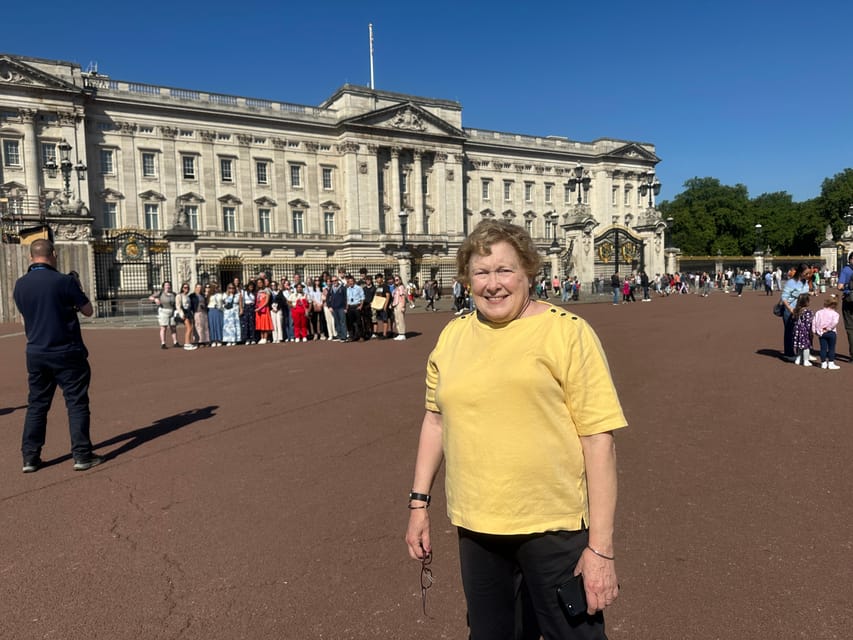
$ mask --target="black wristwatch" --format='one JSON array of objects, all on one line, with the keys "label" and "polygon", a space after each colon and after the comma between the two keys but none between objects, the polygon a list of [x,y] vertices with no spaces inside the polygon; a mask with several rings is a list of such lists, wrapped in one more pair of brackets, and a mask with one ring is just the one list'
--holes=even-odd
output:
[{"label": "black wristwatch", "polygon": [[431,496],[427,494],[418,493],[413,491],[411,491],[409,495],[409,501],[415,500],[425,502],[428,506],[431,501]]}]

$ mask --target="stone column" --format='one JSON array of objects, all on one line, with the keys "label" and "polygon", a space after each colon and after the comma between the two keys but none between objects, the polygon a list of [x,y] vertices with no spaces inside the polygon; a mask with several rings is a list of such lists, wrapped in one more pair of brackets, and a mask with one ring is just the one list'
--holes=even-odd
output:
[{"label": "stone column", "polygon": [[[139,153],[136,148],[134,140],[137,125],[129,122],[116,122],[114,126],[116,131],[120,136],[118,143],[118,161],[120,165],[117,169],[119,190],[124,192],[125,196],[118,208],[120,213],[116,222],[119,228],[126,226],[135,227],[144,227],[143,215],[140,208],[141,204],[137,194],[146,190],[142,188],[143,181],[139,172],[141,168]],[[103,207],[99,204],[101,219],[103,224]]]},{"label": "stone column", "polygon": [[414,174],[415,178],[413,182],[414,195],[413,200],[414,210],[413,215],[409,217],[414,223],[409,226],[410,231],[413,235],[417,234],[419,235],[424,233],[424,212],[423,179],[422,151],[416,149],[414,152]]},{"label": "stone column", "polygon": [[401,200],[400,169],[399,158],[401,147],[391,147],[391,172],[389,206],[391,207],[387,230],[399,233],[401,231],[399,223],[399,218],[398,214],[401,207]]},{"label": "stone column", "polygon": [[463,226],[464,206],[462,189],[464,177],[463,167],[464,159],[464,154],[460,153],[449,154],[446,170],[447,192],[446,205],[444,215],[440,219],[440,229],[435,230],[439,233],[445,233],[449,236],[461,235],[461,230]]},{"label": "stone column", "polygon": [[[222,228],[222,224],[217,208],[218,202],[216,198],[216,179],[218,169],[215,148],[217,133],[213,131],[201,131],[200,135],[202,142],[201,165],[204,169],[203,174],[199,179],[200,188],[198,193],[205,198],[205,202],[199,205],[199,230],[218,230]],[[177,192],[177,196],[183,195]],[[199,171],[203,171],[200,166]]]},{"label": "stone column", "polygon": [[[166,227],[175,215],[176,197],[180,195],[179,186],[183,176],[182,160],[177,151],[175,139],[178,133],[177,127],[160,126],[162,146],[161,161],[159,169],[159,183],[166,201],[161,204],[161,228]],[[200,167],[196,165],[196,172],[201,171]],[[192,276],[195,277],[194,263]],[[174,266],[174,253],[172,260]],[[206,199],[210,196],[205,194]],[[214,207],[218,203],[214,202]],[[144,204],[142,209],[144,213]],[[214,171],[218,168],[214,167]]]},{"label": "stone column", "polygon": [[[237,157],[233,159],[232,177],[233,182],[223,190],[232,194],[243,203],[238,209],[237,231],[257,231],[258,223],[255,217],[255,204],[253,200],[252,186],[254,178],[251,162],[251,158],[253,139],[253,135],[237,134],[237,140],[239,147]],[[221,180],[218,156],[214,162],[213,172],[217,172],[217,183]],[[308,232],[312,226],[306,218],[311,214],[305,211],[304,229]],[[308,177],[306,174],[305,179],[306,192],[308,187]],[[306,196],[306,200],[311,200]]]},{"label": "stone column", "polygon": [[448,154],[437,150],[434,156],[434,168],[436,191],[436,195],[433,200],[435,204],[434,219],[430,229],[431,234],[434,235],[441,233],[444,228],[442,222],[445,216],[447,209],[447,166]]},{"label": "stone column", "polygon": [[[365,211],[360,212],[362,220],[362,228],[367,232],[375,232],[380,230],[380,218],[384,215],[382,202],[379,191],[379,184],[382,168],[379,163],[379,146],[372,144],[367,145],[368,158],[359,163],[359,173],[364,179],[359,178],[359,185],[366,185],[364,200]],[[387,185],[383,185],[383,189],[387,189]]]},{"label": "stone column", "polygon": [[359,182],[361,178],[357,155],[359,144],[352,142],[342,142],[337,148],[339,152],[343,154],[343,185],[344,193],[342,205],[342,209],[346,219],[338,221],[337,233],[341,233],[345,230],[348,235],[360,234],[366,231],[363,204],[360,199]]},{"label": "stone column", "polygon": [[[27,189],[27,195],[36,199],[40,194],[42,183],[39,159],[39,148],[36,124],[37,110],[33,109],[19,109],[19,114],[25,127],[22,153],[24,157],[25,181]],[[57,157],[57,164],[60,158]]]},{"label": "stone column", "polygon": [[273,208],[274,221],[271,227],[274,232],[286,232],[289,228],[287,197],[289,170],[286,158],[287,140],[280,138],[272,138],[273,147],[272,162],[268,169],[268,178],[270,182],[271,196],[277,202],[277,206]]}]

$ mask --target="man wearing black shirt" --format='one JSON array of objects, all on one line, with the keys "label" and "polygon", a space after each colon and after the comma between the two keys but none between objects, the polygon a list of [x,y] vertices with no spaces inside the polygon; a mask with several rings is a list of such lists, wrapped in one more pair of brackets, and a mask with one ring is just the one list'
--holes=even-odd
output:
[{"label": "man wearing black shirt", "polygon": [[380,309],[377,303],[376,314],[376,321],[374,331],[374,335],[378,336],[382,339],[388,339],[389,314],[391,295],[390,289],[384,282],[384,275],[378,272],[375,277],[376,285],[375,296],[384,301],[383,305]]},{"label": "man wearing black shirt", "polygon": [[377,289],[376,285],[374,285],[372,276],[367,274],[363,276],[363,281],[360,285],[364,292],[364,301],[361,311],[361,336],[366,340],[377,337],[374,329],[373,312],[371,305]]},{"label": "man wearing black shirt", "polygon": [[77,312],[90,317],[93,313],[92,305],[82,290],[76,274],[66,275],[56,271],[57,258],[52,242],[41,238],[30,245],[31,264],[27,273],[15,283],[14,300],[24,320],[27,339],[26,356],[29,389],[28,404],[22,438],[23,472],[28,473],[37,471],[42,465],[41,452],[46,436],[47,417],[57,385],[62,388],[67,408],[75,470],[82,471],[101,463],[104,459],[93,454],[90,436],[90,415],[88,391],[91,375],[88,359],[88,352],[83,342]]}]

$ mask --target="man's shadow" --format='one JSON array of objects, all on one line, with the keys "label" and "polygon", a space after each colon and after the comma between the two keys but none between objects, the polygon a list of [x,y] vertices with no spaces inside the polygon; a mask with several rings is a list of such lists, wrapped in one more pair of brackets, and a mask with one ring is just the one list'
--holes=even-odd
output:
[{"label": "man's shadow", "polygon": [[22,405],[15,407],[8,407],[0,408],[0,416],[5,415],[12,413],[17,410],[26,409],[28,405]]},{"label": "man's shadow", "polygon": [[[103,455],[104,461],[109,461],[122,455],[152,440],[170,433],[195,422],[208,419],[215,415],[218,405],[214,405],[206,407],[187,411],[156,420],[151,425],[133,430],[113,437],[93,445],[93,449],[96,450],[120,443],[124,443],[116,449]],[[52,466],[71,459],[71,455],[67,454],[58,458],[45,462],[43,467]]]}]

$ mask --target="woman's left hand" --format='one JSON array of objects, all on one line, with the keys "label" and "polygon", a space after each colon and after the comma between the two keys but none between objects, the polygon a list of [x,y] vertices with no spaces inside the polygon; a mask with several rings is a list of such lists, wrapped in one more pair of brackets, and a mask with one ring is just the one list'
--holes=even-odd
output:
[{"label": "woman's left hand", "polygon": [[618,596],[619,588],[615,568],[615,562],[601,557],[593,553],[590,549],[585,548],[576,566],[574,574],[583,574],[583,581],[585,589],[588,607],[588,612],[591,616],[596,612],[604,609],[612,604]]}]

